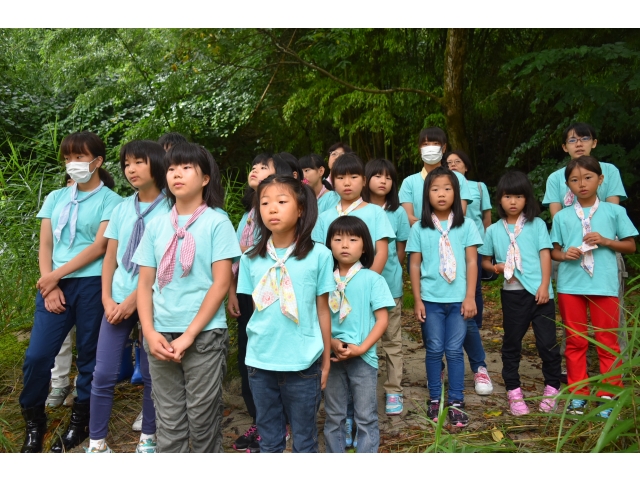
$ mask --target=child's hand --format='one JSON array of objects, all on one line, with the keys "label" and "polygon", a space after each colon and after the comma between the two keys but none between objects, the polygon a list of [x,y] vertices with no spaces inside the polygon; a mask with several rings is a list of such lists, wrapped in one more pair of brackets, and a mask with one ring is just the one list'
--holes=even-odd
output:
[{"label": "child's hand", "polygon": [[423,302],[419,300],[415,302],[414,309],[414,313],[415,317],[420,323],[424,323],[426,320],[426,311]]},{"label": "child's hand", "polygon": [[238,318],[241,314],[239,306],[239,303],[237,295],[230,293],[228,297],[227,308],[228,311],[231,316],[235,318]]},{"label": "child's hand", "polygon": [[116,309],[118,305],[111,297],[107,299],[103,299],[104,315],[106,319],[109,323],[115,309]]},{"label": "child's hand", "polygon": [[55,270],[44,275],[40,278],[36,284],[36,288],[40,289],[40,292],[43,297],[47,297],[50,292],[58,285],[59,279]]},{"label": "child's hand", "polygon": [[331,338],[331,350],[335,353],[336,358],[331,358],[331,361],[335,362],[345,360],[348,358],[348,348],[347,344],[336,338]]},{"label": "child's hand", "polygon": [[535,297],[535,299],[538,305],[545,304],[549,301],[549,295],[548,288],[544,288],[540,286],[537,291]]},{"label": "child's hand", "polygon": [[194,343],[195,338],[186,332],[176,339],[171,342],[171,347],[173,347],[173,356],[172,360],[177,363],[180,363],[184,355],[186,350]]},{"label": "child's hand", "polygon": [[52,313],[60,314],[66,311],[65,304],[66,303],[64,295],[61,289],[56,286],[49,294],[48,296],[44,298],[44,302],[46,310]]},{"label": "child's hand", "polygon": [[136,310],[137,306],[135,298],[133,300],[128,297],[120,304],[116,304],[114,301],[115,307],[111,309],[109,315],[107,315],[107,310],[105,306],[105,316],[108,322],[113,325],[116,325],[120,323],[124,320],[129,318]]},{"label": "child's hand", "polygon": [[583,242],[589,245],[595,245],[608,246],[610,239],[603,237],[597,232],[591,232],[583,237]]},{"label": "child's hand", "polygon": [[564,251],[564,261],[568,261],[577,260],[583,255],[583,253],[579,248],[575,247],[569,247],[565,253]]},{"label": "child's hand", "polygon": [[498,263],[494,265],[494,272],[497,274],[503,274],[504,272],[504,268],[505,264],[504,262],[502,263]]},{"label": "child's hand", "polygon": [[323,368],[321,371],[321,390],[324,390],[326,387],[326,385],[329,373],[329,368]]},{"label": "child's hand", "polygon": [[468,297],[463,300],[461,307],[461,313],[464,319],[470,319],[474,317],[477,313],[477,309],[476,305],[475,298],[468,298]]},{"label": "child's hand", "polygon": [[174,350],[164,336],[154,330],[147,334],[145,331],[144,336],[148,344],[150,353],[159,360],[168,361],[174,360]]}]

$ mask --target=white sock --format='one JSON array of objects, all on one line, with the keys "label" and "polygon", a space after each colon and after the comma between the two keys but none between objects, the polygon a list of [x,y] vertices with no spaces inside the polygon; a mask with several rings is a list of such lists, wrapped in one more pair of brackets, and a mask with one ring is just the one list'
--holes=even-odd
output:
[{"label": "white sock", "polygon": [[140,437],[139,443],[142,443],[146,441],[147,440],[151,440],[151,442],[156,443],[156,433],[148,435],[143,433],[142,433]]},{"label": "white sock", "polygon": [[105,438],[96,440],[90,439],[89,448],[90,451],[93,447],[97,450],[104,450],[106,447],[106,439]]}]

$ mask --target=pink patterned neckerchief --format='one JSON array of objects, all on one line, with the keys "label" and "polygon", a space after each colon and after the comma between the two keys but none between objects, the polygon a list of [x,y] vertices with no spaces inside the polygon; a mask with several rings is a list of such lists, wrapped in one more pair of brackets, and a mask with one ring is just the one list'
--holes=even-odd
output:
[{"label": "pink patterned neckerchief", "polygon": [[510,240],[510,244],[507,251],[506,261],[504,267],[504,276],[508,283],[514,275],[516,267],[522,275],[523,272],[522,259],[520,250],[516,239],[522,231],[526,221],[525,215],[521,212],[514,226],[514,232],[512,233],[509,229],[507,221],[503,218],[503,224]]},{"label": "pink patterned neckerchief", "polygon": [[[278,258],[272,237],[270,237],[267,243],[267,253],[276,263],[268,269],[257,285],[252,294],[255,305],[258,311],[261,311],[269,306],[279,299],[281,312],[288,318],[298,324],[299,322],[297,303],[291,279],[287,269],[285,263],[295,249],[296,244],[294,243],[289,246],[282,258]],[[280,282],[277,282],[277,270],[279,267],[281,271]]]},{"label": "pink patterned neckerchief", "polygon": [[336,207],[338,214],[339,217],[348,215],[350,213],[363,203],[363,199],[359,197],[359,199],[352,203],[347,209],[343,211],[342,206],[342,202],[338,200]]},{"label": "pink patterned neckerchief", "polygon": [[[596,199],[587,218],[585,218],[584,211],[579,202],[574,203],[574,209],[582,225],[582,235],[583,237],[592,231],[591,228],[591,220],[599,206],[599,200],[596,196]],[[598,246],[594,245],[588,245],[583,242],[581,249],[583,253],[581,262],[581,266],[592,278],[594,270],[594,259],[592,250]]]},{"label": "pink patterned neckerchief", "polygon": [[329,293],[329,305],[332,311],[336,314],[339,310],[339,322],[342,323],[346,317],[352,310],[345,293],[347,285],[352,278],[359,272],[362,267],[361,261],[357,261],[348,271],[343,281],[340,276],[339,268],[334,269],[334,279],[336,283],[336,290]]},{"label": "pink patterned neckerchief", "polygon": [[255,242],[254,232],[255,228],[255,210],[253,207],[248,214],[247,218],[246,223],[243,229],[240,240],[240,247],[247,248],[253,246]]},{"label": "pink patterned neckerchief", "polygon": [[162,288],[171,282],[174,273],[176,260],[176,253],[179,239],[183,239],[180,255],[180,261],[183,271],[181,278],[185,277],[189,274],[193,264],[196,250],[196,246],[195,241],[191,233],[187,230],[200,216],[208,207],[204,202],[196,209],[183,227],[179,227],[178,222],[178,213],[175,204],[170,213],[170,218],[172,226],[175,232],[165,248],[165,251],[161,259],[157,273],[159,290],[161,293]]},{"label": "pink patterned neckerchief", "polygon": [[317,196],[317,199],[320,199],[323,195],[329,191],[324,184],[323,184],[321,189]]},{"label": "pink patterned neckerchief", "polygon": [[439,273],[449,284],[456,279],[456,261],[448,235],[454,218],[452,210],[448,217],[448,222],[447,231],[443,230],[440,221],[434,213],[432,213],[432,220],[435,227],[441,234],[439,241],[439,256],[440,260]]},{"label": "pink patterned neckerchief", "polygon": [[568,190],[564,197],[564,206],[567,207],[571,206],[574,203],[575,197],[574,193],[570,190]]}]

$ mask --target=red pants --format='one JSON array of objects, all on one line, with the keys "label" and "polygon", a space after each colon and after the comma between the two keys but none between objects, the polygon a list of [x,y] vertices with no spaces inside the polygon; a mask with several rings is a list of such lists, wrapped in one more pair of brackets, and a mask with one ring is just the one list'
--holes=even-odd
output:
[{"label": "red pants", "polygon": [[[620,350],[617,337],[617,330],[619,326],[619,302],[617,297],[592,295],[584,295],[562,294],[558,293],[558,300],[560,312],[565,326],[566,336],[566,348],[565,352],[569,390],[574,393],[588,395],[589,391],[588,385],[578,387],[573,385],[588,378],[586,357],[588,345],[587,332],[587,307],[589,307],[591,322],[593,326],[596,341],[602,344],[619,354]],[[615,361],[619,358],[603,348],[596,346],[600,365],[600,373],[604,374],[612,370]],[[618,386],[622,386],[621,376],[617,375],[606,378],[602,382]],[[611,393],[602,390],[597,393],[598,396],[607,395],[611,396]]]}]

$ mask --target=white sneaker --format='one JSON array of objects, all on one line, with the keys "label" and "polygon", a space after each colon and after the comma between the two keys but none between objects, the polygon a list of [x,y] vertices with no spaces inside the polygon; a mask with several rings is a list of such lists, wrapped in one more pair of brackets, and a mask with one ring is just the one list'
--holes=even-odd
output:
[{"label": "white sneaker", "polygon": [[136,418],[132,425],[132,430],[135,431],[141,431],[142,429],[143,413],[142,410]]},{"label": "white sneaker", "polygon": [[490,378],[486,368],[484,367],[479,367],[477,372],[474,376],[475,390],[476,394],[481,395],[490,395],[493,391],[493,386]]}]

